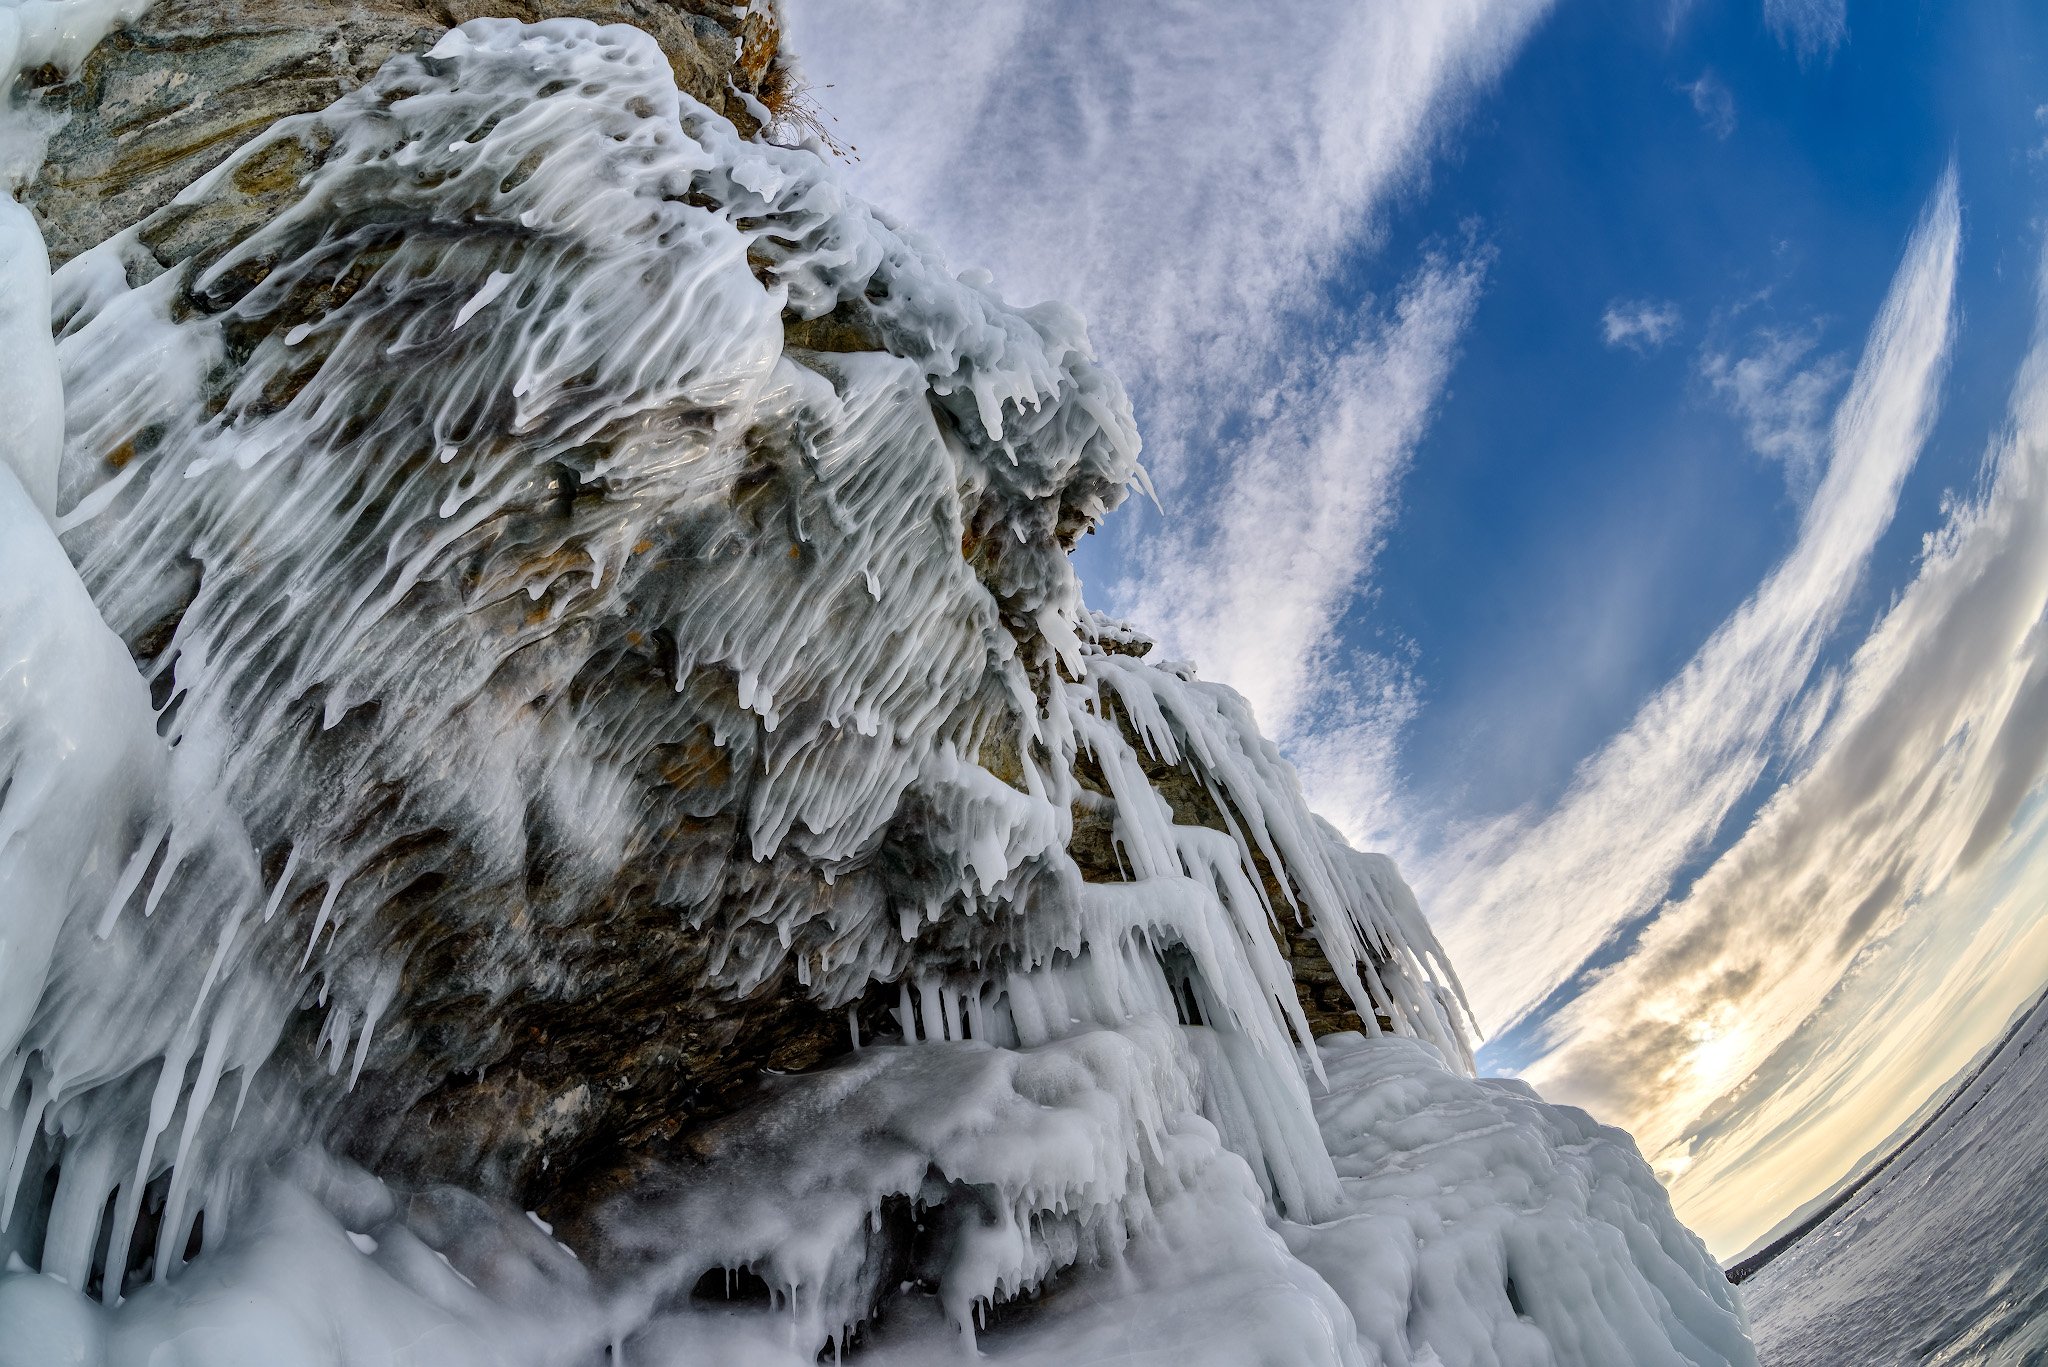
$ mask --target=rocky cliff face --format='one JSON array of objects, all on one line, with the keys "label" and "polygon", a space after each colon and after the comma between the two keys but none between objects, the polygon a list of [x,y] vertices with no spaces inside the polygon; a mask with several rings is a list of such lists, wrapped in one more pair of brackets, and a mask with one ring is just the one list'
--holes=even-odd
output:
[{"label": "rocky cliff face", "polygon": [[[1318,823],[1242,702],[1082,606],[1066,552],[1141,476],[1129,406],[1064,308],[1016,309],[849,196],[814,150],[773,144],[792,85],[771,7],[633,0],[524,6],[164,1],[118,23],[75,62],[24,60],[12,117],[47,149],[23,191],[52,255],[51,324],[65,432],[52,531],[22,502],[4,528],[20,571],[0,619],[16,689],[0,738],[0,990],[0,1089],[5,1248],[47,1277],[0,1283],[0,1308],[110,1362],[191,1330],[209,1284],[248,1287],[253,1263],[296,1269],[271,1299],[312,1337],[266,1361],[391,1362],[419,1322],[456,1336],[443,1360],[585,1362],[633,1340],[636,1360],[764,1361],[912,1332],[925,1305],[966,1338],[1187,1226],[1223,1240],[1243,1277],[1276,1256],[1262,1218],[1327,1225],[1352,1199],[1322,1128],[1317,1033],[1410,1038],[1469,1070],[1455,983],[1398,874]],[[1741,1331],[1694,1243],[1632,1269],[1722,1361]],[[1305,1325],[1354,1319],[1303,1253],[1281,1277]],[[48,1276],[123,1308],[110,1320],[42,1305]],[[1653,1185],[1628,1189],[1626,1224],[1670,1219]],[[1287,1361],[1362,1360],[1337,1329]],[[1528,1272],[1501,1314],[1555,1313]],[[219,1352],[262,1339],[261,1322],[206,1330]],[[21,26],[26,58],[64,47]],[[511,1218],[525,1210],[583,1261]]]},{"label": "rocky cliff face", "polygon": [[158,0],[97,43],[74,70],[46,62],[21,74],[28,113],[51,127],[46,163],[22,196],[42,224],[53,263],[60,264],[162,208],[174,195],[283,118],[317,112],[366,83],[393,55],[421,53],[450,28],[475,17],[494,16],[530,21],[553,16],[635,25],[657,41],[678,88],[752,132],[760,94],[770,93],[778,46],[775,27],[719,0],[561,0],[544,4],[454,0]]}]

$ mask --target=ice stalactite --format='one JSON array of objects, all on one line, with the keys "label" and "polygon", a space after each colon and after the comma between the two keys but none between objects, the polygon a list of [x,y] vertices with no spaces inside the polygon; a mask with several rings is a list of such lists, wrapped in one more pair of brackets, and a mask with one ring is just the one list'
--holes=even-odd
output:
[{"label": "ice stalactite", "polygon": [[[1134,1331],[1187,1342],[1190,1361],[1292,1363],[1741,1360],[1739,1313],[1626,1144],[1476,1082],[1457,983],[1398,873],[1320,823],[1241,699],[1084,608],[1066,552],[1142,475],[1129,405],[1064,307],[1020,309],[849,194],[815,153],[747,139],[685,94],[655,42],[630,27],[475,20],[319,111],[278,121],[152,214],[45,278],[35,242],[4,218],[9,327],[48,298],[56,368],[21,383],[67,433],[61,465],[23,436],[0,497],[0,1155],[6,1175],[0,1312],[54,1360],[280,1364],[810,1362],[825,1354],[1066,1362],[1084,1337]],[[1529,1190],[1575,1182],[1585,1144],[1599,1149],[1598,1200],[1550,1202],[1537,1237],[1564,1239],[1637,1314],[1509,1267]],[[1400,1071],[1453,1121],[1392,1117],[1365,1141],[1345,1127],[1365,1068]],[[1493,1153],[1455,1117],[1491,1104],[1517,1177],[1422,1191],[1444,1142],[1463,1166]],[[1363,1288],[1325,1256],[1383,1222],[1411,1182],[1416,1230],[1360,1253],[1400,1265]],[[1452,1335],[1416,1310],[1449,1290],[1476,1319]],[[1324,960],[1343,1005],[1302,1002],[1308,957]],[[23,489],[54,471],[56,531]],[[1362,1033],[1315,1043],[1337,1010]]]}]

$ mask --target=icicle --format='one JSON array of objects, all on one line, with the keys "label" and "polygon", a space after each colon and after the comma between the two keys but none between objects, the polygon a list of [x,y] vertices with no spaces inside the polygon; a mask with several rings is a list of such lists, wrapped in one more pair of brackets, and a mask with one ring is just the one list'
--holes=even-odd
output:
[{"label": "icicle", "polygon": [[384,1011],[396,996],[402,972],[396,963],[389,963],[379,970],[366,1003],[351,1064],[347,1090],[353,1092],[369,1053],[376,1024]]},{"label": "icicle", "polygon": [[[342,1219],[312,1200],[332,1184],[275,1163],[331,1122],[357,1139],[403,1026],[410,1001],[443,985],[404,981],[395,948],[447,927],[389,925],[422,898],[505,899],[510,943],[579,943],[577,916],[645,883],[704,946],[704,999],[788,988],[846,1007],[851,1056],[776,1084],[704,1138],[702,1171],[645,1177],[649,1271],[552,1360],[582,1360],[609,1337],[615,1366],[649,1307],[689,1317],[687,1291],[712,1266],[761,1277],[777,1309],[730,1307],[721,1328],[839,1355],[873,1306],[886,1207],[935,1226],[940,1301],[971,1351],[1008,1301],[1065,1276],[1087,1292],[1136,1293],[1191,1229],[1216,1273],[1296,1298],[1261,1323],[1317,1326],[1335,1362],[1345,1309],[1286,1242],[1345,1203],[1322,1113],[1455,1084],[1486,1095],[1440,1069],[1412,1089],[1346,1090],[1357,1056],[1315,1049],[1276,933],[1306,923],[1362,1016],[1453,1050],[1462,1042],[1455,982],[1392,866],[1352,852],[1308,811],[1292,772],[1230,691],[1111,650],[1118,633],[1089,613],[1052,529],[1101,515],[1140,474],[1128,404],[1065,309],[1014,309],[855,200],[812,154],[751,143],[676,90],[668,56],[632,29],[480,20],[391,65],[330,108],[256,135],[180,199],[186,214],[285,151],[298,181],[205,262],[129,287],[139,235],[81,255],[61,280],[74,509],[55,557],[149,725],[107,794],[136,790],[59,925],[102,926],[97,960],[136,973],[136,1007],[112,1022],[63,1018],[71,1002],[124,1004],[78,962],[27,989],[54,1052],[11,1062],[7,1206],[57,1164],[66,1187],[51,1256],[74,1270],[109,1194],[130,1232],[171,1125],[179,1127],[154,1272],[177,1279],[198,1219],[227,1279],[301,1236],[400,1306],[427,1294],[437,1343],[554,1314],[503,1246],[428,1256],[404,1213]],[[474,966],[517,1031],[531,1005],[580,990],[575,962],[488,960]],[[876,327],[888,349],[820,355],[789,346],[786,322],[846,308]],[[178,616],[162,744],[125,646]],[[308,994],[325,1010],[311,1055],[266,1070],[267,1058]],[[863,1040],[858,1003],[894,980],[900,1048]],[[1107,869],[1075,863],[1076,814],[1108,829]],[[569,465],[604,493],[570,508],[546,480]],[[341,1077],[347,1086],[294,1095],[309,1064]],[[324,884],[309,928],[277,914]],[[320,1281],[308,1333],[348,1291]],[[651,757],[684,775],[648,793]],[[106,457],[147,430],[122,473]],[[232,315],[189,303],[234,291]],[[534,1243],[513,1209],[506,1246]],[[218,1093],[240,1071],[232,1118]]]},{"label": "icicle", "polygon": [[918,978],[915,983],[918,1014],[922,1025],[921,1038],[925,1040],[943,1040],[949,1037],[943,1012],[939,1003],[939,989],[935,983],[925,978]]},{"label": "icicle", "polygon": [[16,1132],[11,1162],[8,1168],[4,1190],[0,1190],[0,1231],[10,1227],[13,1212],[23,1181],[33,1138],[42,1124],[49,1098],[44,1085],[32,1084],[28,1103],[24,1109]]},{"label": "icicle", "polygon": [[[196,1178],[192,1157],[193,1148],[215,1094],[237,1025],[235,1014],[224,1006],[214,1017],[197,1075],[185,1098],[185,1116],[171,1170],[172,1178],[155,1252],[157,1281],[164,1280],[185,1246],[184,1211]],[[124,1262],[135,1210],[127,1211],[119,1234]],[[114,1304],[119,1286],[110,1287],[107,1303]],[[138,1207],[142,1185],[134,1184]]]},{"label": "icicle", "polygon": [[265,924],[269,923],[277,911],[289,886],[299,858],[299,849],[295,844],[289,852],[284,865],[264,906],[261,919]]},{"label": "icicle", "polygon": [[168,825],[158,824],[146,832],[129,859],[106,904],[95,931],[99,939],[106,939],[111,935],[116,919],[147,872],[152,861],[163,848],[168,835]]},{"label": "icicle", "polygon": [[49,1221],[43,1248],[42,1271],[80,1292],[86,1289],[93,1253],[107,1201],[116,1183],[113,1175],[117,1163],[112,1144],[104,1134],[95,1141],[69,1146],[49,1210]]},{"label": "icicle", "polygon": [[344,881],[343,875],[337,870],[328,875],[326,891],[315,917],[305,950],[298,965],[298,970],[303,971],[309,963],[322,931],[326,928]]}]

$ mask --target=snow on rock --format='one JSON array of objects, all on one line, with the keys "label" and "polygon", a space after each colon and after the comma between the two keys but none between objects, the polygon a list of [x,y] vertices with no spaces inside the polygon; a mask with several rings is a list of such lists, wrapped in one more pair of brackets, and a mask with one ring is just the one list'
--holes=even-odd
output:
[{"label": "snow on rock", "polygon": [[[317,113],[280,120],[160,210],[62,267],[50,295],[59,373],[21,381],[67,431],[52,528],[20,484],[48,471],[33,451],[0,474],[0,1313],[0,1364],[811,1363],[823,1352],[891,1361],[1393,1363],[1746,1362],[1740,1309],[1624,1138],[1503,1084],[1476,1082],[1457,981],[1391,862],[1344,846],[1236,696],[1083,607],[1066,551],[1142,477],[1129,405],[1064,307],[1019,308],[847,193],[815,153],[752,141],[684,94],[656,43],[626,27],[474,20]],[[1316,1041],[1297,977],[1321,958],[1360,1033]],[[8,307],[42,303],[41,258],[14,252]]]},{"label": "snow on rock", "polygon": [[0,1279],[0,1308],[79,1356],[0,1359],[132,1363],[601,1363],[612,1345],[626,1361],[650,1365],[811,1363],[818,1350],[904,1366],[982,1360],[1050,1367],[1081,1360],[1302,1367],[1432,1364],[1660,1364],[1752,1362],[1739,1309],[1702,1246],[1673,1222],[1667,1200],[1625,1136],[1505,1083],[1465,1078],[1415,1040],[1330,1035],[1320,1045],[1333,1084],[1316,1108],[1344,1186],[1338,1207],[1316,1223],[1274,1217],[1245,1164],[1191,1108],[1170,1027],[1157,1019],[1022,1051],[969,1042],[879,1046],[826,1073],[788,1080],[764,1105],[704,1137],[692,1168],[658,1171],[607,1217],[622,1269],[602,1289],[523,1215],[444,1190],[413,1198],[407,1222],[378,1184],[299,1161],[289,1181],[267,1182],[233,1239],[165,1285],[144,1287],[110,1315],[27,1273]]},{"label": "snow on rock", "polygon": [[[151,0],[5,0],[0,5],[0,102],[10,99],[18,74],[40,68],[73,73],[101,39],[146,11]],[[14,191],[37,175],[45,150],[45,141],[59,121],[16,107],[0,118],[0,192],[11,198]],[[12,227],[0,227],[0,283],[5,280]],[[37,234],[36,255],[42,256],[42,242]]]},{"label": "snow on rock", "polygon": [[0,433],[0,466],[10,468],[23,490],[46,517],[54,516],[58,468],[64,445],[64,412],[58,363],[49,330],[50,298],[49,265],[40,230],[30,213],[9,197],[0,194],[0,354],[9,358],[5,370],[0,372],[0,411],[8,415],[7,431]]},{"label": "snow on rock", "polygon": [[[157,817],[163,760],[144,688],[118,639],[107,629],[42,514],[12,473],[0,468],[0,759],[0,1023],[0,1083],[11,1093],[20,1068],[18,1050],[44,991],[59,939],[69,927],[67,912],[107,900],[119,882],[130,829]],[[0,1135],[0,1155],[12,1155],[13,1135]]]},{"label": "snow on rock", "polygon": [[1409,1041],[1332,1034],[1319,1041],[1331,1090],[1317,1099],[1317,1115],[1344,1188],[1346,1217],[1323,1225],[1285,1229],[1289,1247],[1342,1293],[1377,1360],[1397,1365],[1426,1360],[1425,1348],[1444,1364],[1610,1364],[1614,1367],[1753,1361],[1737,1297],[1701,1241],[1676,1222],[1668,1198],[1625,1132],[1598,1124],[1578,1109],[1544,1104],[1524,1083],[1456,1076],[1430,1050]]},{"label": "snow on rock", "polygon": [[103,37],[144,12],[150,0],[11,0],[0,8],[0,70],[10,81],[21,70],[47,65],[74,69]]}]

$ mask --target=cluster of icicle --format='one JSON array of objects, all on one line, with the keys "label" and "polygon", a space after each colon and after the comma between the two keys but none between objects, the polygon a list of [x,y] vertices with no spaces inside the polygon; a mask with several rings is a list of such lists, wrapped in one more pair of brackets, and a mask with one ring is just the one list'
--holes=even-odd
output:
[{"label": "cluster of icicle", "polygon": [[[0,218],[0,336],[20,358],[0,480],[0,1255],[0,1364],[811,1363],[823,1349],[892,1361],[1116,1359],[1123,1350],[1220,1363],[1740,1362],[1741,1311],[1623,1136],[1473,1079],[1456,982],[1391,863],[1353,851],[1306,810],[1292,773],[1232,692],[1138,657],[1132,632],[1085,612],[1062,545],[1141,479],[1129,406],[1065,308],[1018,308],[846,193],[816,154],[750,142],[676,90],[661,51],[632,28],[472,21],[319,114],[280,122],[149,220],[49,275],[25,212]],[[539,1219],[459,1191],[408,1192],[325,1154],[359,1078],[404,1066],[422,982],[386,909],[431,887],[437,923],[495,946],[476,992],[561,992],[536,938],[631,877],[720,946],[705,987],[741,995],[791,964],[818,1001],[840,1008],[896,983],[896,1029],[820,1072],[780,1079],[603,1212],[604,1260],[588,1269]],[[1275,929],[1306,923],[1371,1034],[1312,1042]],[[854,314],[877,349],[824,353],[785,344],[785,326]],[[1120,878],[1085,877],[1068,848],[1081,816],[1110,822]],[[1179,822],[1146,765],[1184,770],[1226,829]],[[246,223],[192,260],[161,249],[207,213]],[[287,204],[235,199],[282,164],[299,178]],[[722,1276],[764,1289],[759,1303],[706,1293]],[[711,754],[678,782],[675,754]]]}]

